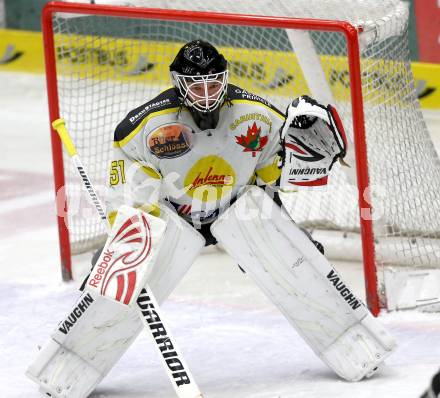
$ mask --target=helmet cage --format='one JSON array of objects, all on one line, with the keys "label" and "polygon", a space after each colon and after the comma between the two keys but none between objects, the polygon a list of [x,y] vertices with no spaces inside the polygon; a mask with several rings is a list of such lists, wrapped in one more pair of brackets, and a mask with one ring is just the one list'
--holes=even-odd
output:
[{"label": "helmet cage", "polygon": [[[171,73],[174,84],[179,91],[186,105],[192,107],[197,110],[203,112],[210,112],[216,109],[222,102],[227,90],[228,70],[218,73],[202,75],[186,75],[180,74],[174,71]],[[214,90],[210,89],[210,83],[218,83],[219,87]]]}]

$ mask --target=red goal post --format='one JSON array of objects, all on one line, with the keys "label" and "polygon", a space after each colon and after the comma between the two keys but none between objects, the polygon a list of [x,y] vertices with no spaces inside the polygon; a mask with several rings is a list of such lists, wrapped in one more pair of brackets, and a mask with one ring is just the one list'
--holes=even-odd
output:
[{"label": "red goal post", "polygon": [[[60,90],[60,82],[67,82],[78,91],[82,96],[85,89],[85,81],[82,68],[79,72],[75,69],[82,62],[63,68],[65,46],[57,45],[57,36],[65,40],[69,32],[60,26],[70,25],[76,15],[79,21],[91,16],[97,18],[101,17],[122,18],[120,22],[132,19],[139,20],[168,21],[198,25],[226,26],[229,31],[239,27],[267,29],[268,33],[274,29],[290,31],[311,32],[336,32],[345,38],[346,61],[348,69],[349,101],[347,120],[353,125],[348,127],[353,133],[358,199],[359,231],[362,241],[362,257],[365,279],[367,303],[373,314],[378,315],[380,307],[375,244],[372,219],[370,215],[374,213],[370,192],[368,152],[365,127],[363,82],[366,78],[361,69],[361,56],[359,35],[362,30],[362,25],[356,26],[346,21],[256,15],[170,9],[163,9],[52,2],[46,4],[42,16],[50,122],[60,117],[65,118],[68,126],[74,124],[77,119],[86,118],[82,111],[68,115],[67,110],[76,109],[76,101],[60,106],[63,102],[60,93],[71,95],[68,88]],[[55,131],[51,130],[56,197],[57,197],[58,223],[63,279],[70,279],[72,275],[72,233],[76,227],[69,214],[70,209],[68,183],[66,176],[66,162],[64,162],[61,144]],[[92,50],[100,54],[96,44],[86,44],[83,52],[75,50],[86,59]],[[86,144],[78,146],[80,155],[83,147],[96,145],[93,134],[86,138]],[[71,34],[78,42],[86,40],[84,34],[75,32]],[[54,22],[61,14],[68,17],[57,25],[57,31],[54,30]],[[83,98],[86,103],[94,95],[85,93]],[[90,33],[89,43],[95,43],[94,33]],[[93,119],[90,123],[99,129],[99,123]],[[98,77],[99,82],[105,81],[105,77]],[[292,93],[292,98],[303,93]],[[86,67],[86,61],[80,68]],[[74,79],[81,81],[79,85]],[[127,81],[128,86],[133,84]],[[128,112],[130,107],[123,111]]]}]

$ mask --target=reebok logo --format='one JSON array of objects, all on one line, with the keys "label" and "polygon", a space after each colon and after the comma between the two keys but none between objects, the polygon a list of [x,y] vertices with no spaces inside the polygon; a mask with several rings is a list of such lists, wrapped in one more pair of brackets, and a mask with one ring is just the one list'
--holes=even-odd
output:
[{"label": "reebok logo", "polygon": [[97,288],[103,277],[102,275],[106,272],[108,266],[113,256],[114,252],[115,251],[110,251],[107,249],[102,258],[102,261],[96,266],[96,270],[95,274],[91,277],[89,279],[88,284],[93,287]]}]

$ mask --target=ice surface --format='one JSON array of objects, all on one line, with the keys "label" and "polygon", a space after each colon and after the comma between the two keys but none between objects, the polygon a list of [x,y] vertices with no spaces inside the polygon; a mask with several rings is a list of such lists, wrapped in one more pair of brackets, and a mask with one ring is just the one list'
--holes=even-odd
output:
[{"label": "ice surface", "polygon": [[[164,306],[164,312],[198,384],[207,398],[309,398],[313,397],[352,398],[418,397],[426,387],[432,375],[440,365],[440,315],[408,311],[381,315],[380,319],[391,331],[400,344],[398,350],[387,362],[387,366],[371,379],[356,383],[348,383],[337,378],[310,350],[274,307],[262,295],[226,254],[211,248],[202,255]],[[78,281],[66,284],[61,283],[52,179],[51,158],[44,77],[24,74],[0,73],[0,122],[2,143],[0,147],[0,291],[2,295],[0,302],[0,398],[38,398],[37,386],[24,376],[24,371],[41,345],[70,308],[77,296]],[[175,395],[150,341],[143,333],[93,394],[93,398],[167,398]],[[361,295],[362,279],[359,272],[359,264],[335,264]],[[430,114],[430,127],[440,135],[439,116]],[[89,256],[84,255],[76,259],[84,269],[88,267]]]}]

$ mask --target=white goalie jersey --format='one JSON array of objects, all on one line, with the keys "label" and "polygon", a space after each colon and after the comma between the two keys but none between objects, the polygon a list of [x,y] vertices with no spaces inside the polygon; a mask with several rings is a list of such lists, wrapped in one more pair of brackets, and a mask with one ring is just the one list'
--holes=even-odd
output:
[{"label": "white goalie jersey", "polygon": [[218,124],[214,130],[200,130],[188,109],[181,106],[174,89],[167,90],[154,99],[130,112],[116,129],[114,140],[114,152],[110,167],[109,190],[107,207],[111,219],[122,203],[152,211],[158,202],[165,199],[172,204],[180,215],[196,224],[211,222],[234,200],[241,188],[259,179],[263,184],[274,183],[279,177],[280,129],[285,119],[283,114],[265,100],[233,85],[229,85],[225,103],[221,106]]}]

